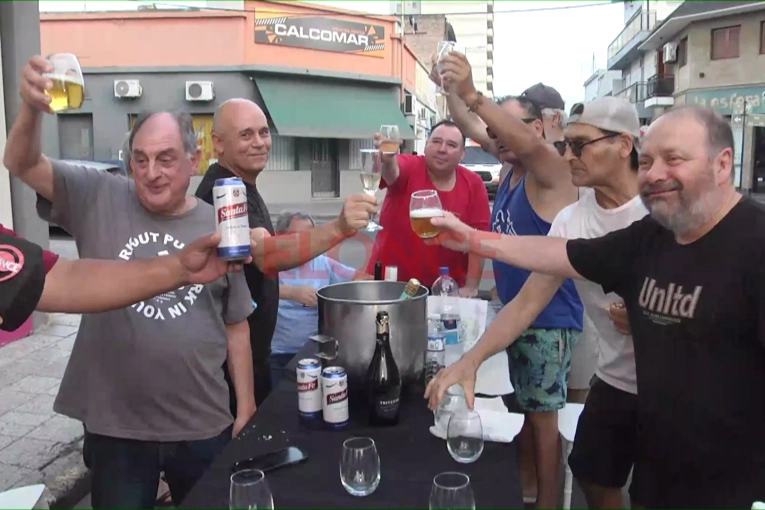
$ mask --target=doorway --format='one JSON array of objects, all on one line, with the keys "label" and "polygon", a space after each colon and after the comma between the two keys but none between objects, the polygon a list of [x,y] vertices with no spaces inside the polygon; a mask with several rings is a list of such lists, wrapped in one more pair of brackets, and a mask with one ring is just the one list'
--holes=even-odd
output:
[{"label": "doorway", "polygon": [[755,193],[765,193],[765,127],[754,127],[753,146],[753,154],[752,191]]},{"label": "doorway", "polygon": [[81,160],[94,161],[93,121],[92,114],[65,114],[57,116],[59,140],[59,150],[61,159],[70,160]]},{"label": "doorway", "polygon": [[339,152],[337,139],[311,139],[311,186],[313,198],[335,198],[339,196]]}]

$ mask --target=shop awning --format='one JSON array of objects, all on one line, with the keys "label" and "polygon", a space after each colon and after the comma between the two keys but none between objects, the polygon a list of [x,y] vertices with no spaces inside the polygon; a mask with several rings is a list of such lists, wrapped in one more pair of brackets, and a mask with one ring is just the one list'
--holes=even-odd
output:
[{"label": "shop awning", "polygon": [[415,135],[400,108],[398,91],[396,87],[357,82],[346,82],[338,80],[306,79],[301,77],[257,77],[255,80],[263,100],[279,135],[315,138],[361,139],[372,138],[382,125],[398,125],[402,140],[414,139]]}]

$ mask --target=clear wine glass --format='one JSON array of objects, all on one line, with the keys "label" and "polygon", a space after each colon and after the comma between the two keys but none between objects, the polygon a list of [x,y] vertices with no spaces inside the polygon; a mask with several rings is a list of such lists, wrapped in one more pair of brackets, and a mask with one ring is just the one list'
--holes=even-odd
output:
[{"label": "clear wine glass", "polygon": [[456,411],[451,416],[447,428],[447,447],[449,452],[453,459],[460,463],[471,463],[476,461],[482,454],[484,447],[483,430],[480,415],[476,412],[465,409]]},{"label": "clear wine glass", "polygon": [[398,153],[402,141],[400,135],[399,127],[396,125],[381,125],[380,132],[384,139],[380,145],[380,149],[383,154],[390,155]]},{"label": "clear wine glass", "polygon": [[364,497],[374,493],[380,482],[380,460],[374,440],[370,438],[360,437],[346,440],[343,444],[340,465],[340,473],[341,483],[348,493],[354,496]]},{"label": "clear wine glass", "polygon": [[[379,189],[381,178],[381,171],[382,167],[379,149],[361,149],[361,169],[360,176],[363,192],[373,197]],[[382,230],[383,227],[375,221],[375,215],[371,215],[366,231],[371,232]]]},{"label": "clear wine glass", "polygon": [[[466,49],[465,45],[452,41],[440,41],[438,45],[437,54],[437,72],[440,78],[443,70],[441,65],[441,61],[449,52],[457,52],[466,55]],[[437,91],[440,95],[449,96],[448,92],[444,88],[442,82]]]},{"label": "clear wine glass", "polygon": [[412,228],[417,235],[424,239],[435,237],[439,231],[431,222],[431,218],[444,216],[443,210],[438,193],[434,190],[423,190],[412,193],[410,201],[410,219]]},{"label": "clear wine glass", "polygon": [[235,472],[230,479],[230,500],[229,509],[244,510],[260,509],[273,510],[274,506],[272,494],[266,480],[263,471],[256,469],[249,469]]},{"label": "clear wine glass", "polygon": [[461,385],[456,384],[449,387],[434,413],[436,425],[446,434],[448,430],[449,419],[454,412],[468,410],[464,390]]},{"label": "clear wine glass", "polygon": [[433,482],[429,500],[429,510],[442,510],[463,509],[474,510],[476,507],[474,495],[471,487],[469,475],[457,472],[446,472],[435,476]]}]

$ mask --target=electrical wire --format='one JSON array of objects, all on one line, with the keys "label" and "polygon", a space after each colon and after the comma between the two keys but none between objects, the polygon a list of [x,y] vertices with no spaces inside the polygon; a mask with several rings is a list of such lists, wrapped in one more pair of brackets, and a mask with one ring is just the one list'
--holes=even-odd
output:
[{"label": "electrical wire", "polygon": [[[598,2],[576,5],[571,5],[541,8],[516,9],[504,10],[494,10],[492,14],[516,14],[560,11],[613,5],[615,2],[603,0]],[[344,12],[320,12],[320,8],[328,6],[317,3],[307,2],[301,6],[286,6],[284,11],[278,8],[279,2],[275,2],[266,8],[267,12],[277,14],[302,14],[286,8],[294,9],[296,7],[316,10],[316,12],[304,13],[313,17],[336,17]],[[201,6],[197,7],[163,2],[153,2],[148,5],[173,7],[173,9],[191,11],[211,11],[247,13],[255,13],[257,9],[238,9],[222,7]],[[492,13],[485,11],[429,13],[425,14],[405,13],[404,16],[415,16],[419,17],[438,16],[486,15]],[[358,12],[368,16],[399,16],[402,14],[378,14],[358,11],[354,11],[351,15]]]}]

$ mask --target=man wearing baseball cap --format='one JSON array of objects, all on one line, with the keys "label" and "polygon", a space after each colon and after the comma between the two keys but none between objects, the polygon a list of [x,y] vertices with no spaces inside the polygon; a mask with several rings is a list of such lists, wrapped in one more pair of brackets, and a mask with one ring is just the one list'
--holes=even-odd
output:
[{"label": "man wearing baseball cap", "polygon": [[543,115],[543,121],[545,136],[548,142],[552,143],[562,141],[564,137],[563,132],[567,119],[565,111],[565,103],[560,94],[557,90],[540,82],[526,89],[521,95],[526,97],[536,103],[541,110]]},{"label": "man wearing baseball cap", "polygon": [[201,238],[190,244],[178,254],[146,260],[117,261],[88,259],[72,260],[61,259],[55,254],[19,237],[13,231],[0,226],[0,330],[13,331],[22,325],[35,310],[50,312],[79,313],[94,313],[119,309],[190,284],[204,284],[216,280],[229,272],[241,270],[242,264],[232,264],[217,258],[218,234],[212,234]]},{"label": "man wearing baseball cap", "polygon": [[[574,279],[577,291],[597,332],[599,354],[593,383],[578,425],[576,438],[569,464],[585,493],[590,508],[622,508],[621,488],[626,482],[634,461],[637,425],[637,394],[634,355],[626,318],[606,311],[607,304],[622,301],[615,293],[605,294],[598,284]],[[569,165],[574,185],[585,188],[579,201],[561,210],[553,222],[548,236],[572,239],[597,238],[626,227],[648,214],[638,194],[637,174],[638,164],[636,145],[640,127],[636,109],[622,98],[607,97],[573,107],[565,133],[565,158]],[[505,307],[511,311],[499,315],[476,345],[460,361],[441,372],[430,385],[426,396],[437,402],[447,387],[456,383],[472,388],[477,370],[483,361],[512,344],[546,306],[565,279],[533,272],[515,298]],[[447,218],[442,226],[452,231],[461,229],[457,218]]]}]

